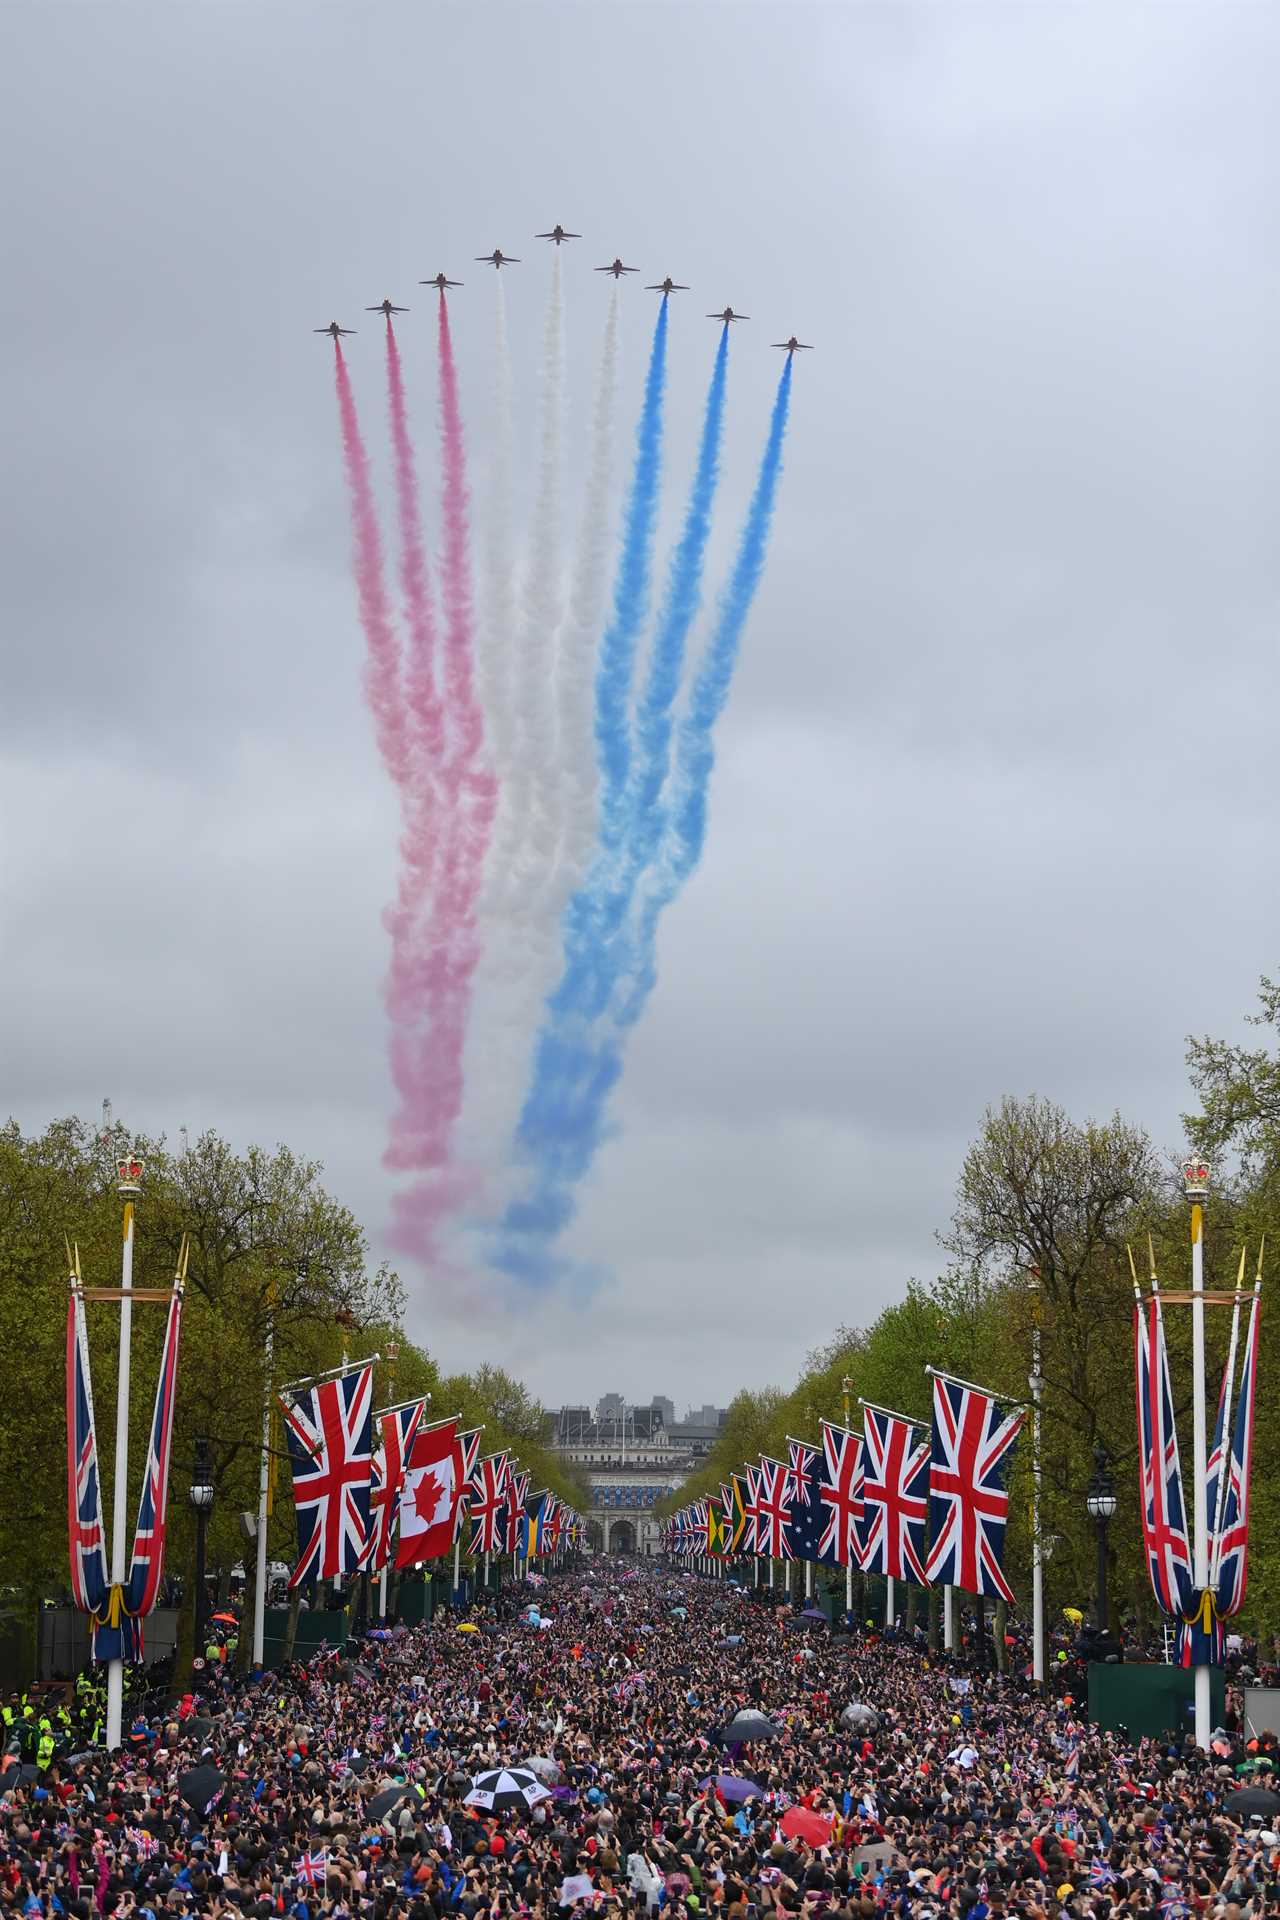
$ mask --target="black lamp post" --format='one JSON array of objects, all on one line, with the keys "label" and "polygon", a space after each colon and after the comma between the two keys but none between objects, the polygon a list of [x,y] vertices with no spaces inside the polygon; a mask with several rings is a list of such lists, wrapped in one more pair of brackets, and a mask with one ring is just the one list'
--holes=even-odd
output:
[{"label": "black lamp post", "polygon": [[1094,1452],[1095,1470],[1090,1482],[1086,1502],[1088,1512],[1094,1520],[1097,1533],[1097,1625],[1102,1632],[1107,1629],[1107,1539],[1109,1525],[1117,1504],[1113,1481],[1108,1469],[1109,1456],[1105,1447],[1099,1445]]},{"label": "black lamp post", "polygon": [[207,1438],[198,1435],[195,1440],[195,1457],[189,1495],[196,1519],[196,1557],[194,1638],[197,1657],[204,1659],[207,1604],[206,1579],[206,1532],[214,1497],[214,1488],[208,1457],[209,1451]]}]

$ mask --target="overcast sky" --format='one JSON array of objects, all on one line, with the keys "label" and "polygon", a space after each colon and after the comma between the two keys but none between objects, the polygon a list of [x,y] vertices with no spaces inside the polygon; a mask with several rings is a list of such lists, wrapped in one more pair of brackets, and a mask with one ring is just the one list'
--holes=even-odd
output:
[{"label": "overcast sky", "polygon": [[[508,281],[522,451],[532,448],[547,253],[530,236],[558,219],[588,236],[565,260],[573,473],[579,474],[606,287],[588,268],[616,253],[695,288],[672,312],[671,470],[681,491],[716,336],[701,314],[728,301],[754,317],[734,343],[719,563],[750,486],[784,333],[806,338],[771,557],[720,736],[706,861],[662,928],[660,975],[569,1250],[613,1276],[589,1301],[555,1297],[494,1326],[407,1271],[414,1330],[450,1365],[506,1360],[551,1402],[617,1390],[698,1402],[795,1375],[808,1348],[931,1273],[965,1144],[1004,1092],[1051,1094],[1081,1118],[1120,1109],[1177,1148],[1188,1030],[1235,1035],[1277,953],[1275,703],[1280,15],[1265,4],[967,6],[331,4],[7,4],[0,96],[6,208],[2,763],[5,879],[4,1105],[30,1129],[111,1096],[119,1116],[148,1131],[209,1128],[315,1155],[383,1252],[392,1185],[380,1162],[391,1104],[380,993],[397,826],[365,710],[327,346],[308,331],[335,316],[362,327],[350,363],[382,459],[379,328],[359,310],[387,293],[416,307],[401,331],[416,417],[431,415],[430,309],[415,283],[442,267],[467,283],[452,305],[477,482],[486,454],[494,290],[471,257],[495,244],[526,259]],[[654,296],[623,290],[622,432],[635,416]]]}]

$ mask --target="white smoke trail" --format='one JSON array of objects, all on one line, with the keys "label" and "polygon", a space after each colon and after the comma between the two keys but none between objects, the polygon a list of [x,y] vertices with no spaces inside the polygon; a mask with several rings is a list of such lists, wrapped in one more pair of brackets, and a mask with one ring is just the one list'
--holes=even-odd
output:
[{"label": "white smoke trail", "polygon": [[[554,686],[557,630],[562,613],[562,449],[564,401],[564,355],[560,249],[554,249],[551,287],[544,327],[539,471],[527,547],[522,599],[517,687],[517,751],[526,762],[530,786],[529,803],[516,825],[520,836],[512,851],[510,874],[511,902],[509,919],[518,938],[555,938],[555,930],[545,927],[543,906],[560,836],[561,785]],[[522,970],[528,968],[530,955],[524,954]]]},{"label": "white smoke trail", "polygon": [[593,403],[590,460],[566,616],[559,635],[556,669],[559,763],[562,787],[561,833],[551,885],[551,921],[557,928],[572,891],[585,879],[596,839],[598,788],[594,731],[594,678],[613,544],[610,527],[610,499],[613,459],[619,324],[619,297],[616,282],[611,293]]},{"label": "white smoke trail", "polygon": [[619,324],[618,290],[612,288],[592,410],[592,434],[586,489],[565,609],[561,607],[562,554],[563,318],[559,266],[556,262],[544,336],[543,409],[539,487],[533,510],[519,670],[511,669],[530,713],[527,736],[514,720],[522,747],[542,743],[538,765],[519,768],[519,778],[537,783],[538,796],[521,801],[525,824],[508,814],[513,829],[491,856],[479,993],[485,1013],[474,1022],[469,1046],[468,1099],[463,1125],[471,1158],[493,1163],[510,1141],[530,1070],[529,1044],[560,962],[560,923],[565,905],[589,864],[596,828],[594,673],[612,547],[609,521]]},{"label": "white smoke trail", "polygon": [[[477,663],[494,759],[503,772],[504,792],[501,813],[507,816],[509,809],[505,795],[519,775],[514,752],[516,729],[514,689],[514,652],[516,629],[513,484],[514,452],[513,382],[507,331],[505,291],[500,271],[497,276],[494,387],[494,446],[484,518]],[[524,799],[511,792],[512,804]]]}]

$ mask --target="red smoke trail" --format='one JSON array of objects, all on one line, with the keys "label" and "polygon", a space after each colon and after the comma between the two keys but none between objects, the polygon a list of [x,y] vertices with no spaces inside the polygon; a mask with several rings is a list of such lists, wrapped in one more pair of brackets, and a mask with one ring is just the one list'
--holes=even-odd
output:
[{"label": "red smoke trail", "polygon": [[[410,431],[398,345],[389,316],[386,325],[387,384],[400,544],[400,575],[410,639],[406,657],[404,695],[411,720],[417,767],[406,801],[406,824],[401,840],[402,865],[396,904],[383,915],[392,946],[386,1001],[391,1019],[400,1027],[414,1028],[422,1016],[425,982],[416,939],[417,924],[430,895],[438,862],[442,818],[437,785],[445,747],[444,706],[436,689],[436,628],[423,535],[415,456]],[[393,1034],[391,1053],[393,1077],[404,1101],[415,1100],[410,1046],[404,1033]]]},{"label": "red smoke trail", "polygon": [[398,1116],[386,1164],[428,1174],[395,1201],[396,1244],[424,1259],[433,1257],[436,1226],[474,1189],[475,1177],[450,1163],[451,1136],[463,1102],[463,1052],[473,979],[480,952],[476,910],[497,802],[497,778],[475,762],[483,743],[483,714],[476,695],[474,673],[475,624],[471,575],[469,506],[464,441],[446,300],[440,295],[438,338],[441,422],[443,543],[441,581],[445,618],[443,674],[449,743],[442,771],[443,860],[419,959],[427,1017],[425,1026],[405,1036],[412,1055],[413,1109]]},{"label": "red smoke trail", "polygon": [[383,563],[368,458],[359,427],[354,398],[340,343],[335,339],[335,379],[352,513],[353,559],[360,615],[368,650],[364,685],[373,716],[379,753],[390,776],[402,789],[410,779],[412,764],[411,742],[401,706],[399,645],[383,582]]}]

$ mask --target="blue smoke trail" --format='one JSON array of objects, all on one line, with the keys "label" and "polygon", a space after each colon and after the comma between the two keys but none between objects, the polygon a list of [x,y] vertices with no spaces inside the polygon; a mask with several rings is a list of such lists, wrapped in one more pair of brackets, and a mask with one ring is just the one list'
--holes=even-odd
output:
[{"label": "blue smoke trail", "polygon": [[[697,866],[705,842],[708,788],[714,764],[714,727],[727,698],[746,622],[762,575],[780,474],[792,383],[792,360],[788,355],[775,398],[765,450],[730,579],[720,599],[715,624],[679,730],[671,798],[657,831],[665,834],[658,864],[630,932],[623,996],[599,1030],[583,1017],[549,1024],[538,1042],[535,1083],[521,1126],[521,1139],[535,1165],[531,1192],[508,1209],[497,1264],[528,1285],[546,1285],[558,1276],[554,1242],[576,1211],[575,1186],[591,1164],[604,1137],[604,1114],[609,1094],[620,1076],[626,1039],[643,1010],[656,979],[656,933],[661,916]],[[534,1100],[540,1089],[555,1086],[573,1095],[548,1111]]]},{"label": "blue smoke trail", "polygon": [[[654,332],[637,435],[636,460],[624,522],[623,540],[611,619],[604,635],[596,681],[596,738],[602,780],[601,805],[603,844],[615,844],[622,827],[630,765],[630,697],[637,645],[648,611],[652,558],[660,482],[669,298],[663,295]],[[582,895],[568,908],[571,922]]]}]

